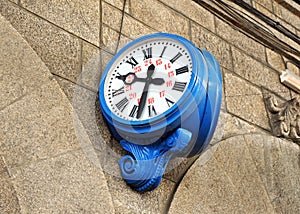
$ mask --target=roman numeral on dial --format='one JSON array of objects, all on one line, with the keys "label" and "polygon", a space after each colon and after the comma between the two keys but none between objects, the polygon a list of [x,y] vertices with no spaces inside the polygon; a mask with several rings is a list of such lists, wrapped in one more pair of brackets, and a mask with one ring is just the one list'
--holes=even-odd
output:
[{"label": "roman numeral on dial", "polygon": [[134,57],[129,58],[126,62],[126,63],[133,65],[132,66],[133,69],[138,63]]},{"label": "roman numeral on dial", "polygon": [[183,66],[183,67],[176,69],[176,75],[177,75],[188,72],[188,66]]},{"label": "roman numeral on dial", "polygon": [[149,117],[151,117],[155,115],[157,115],[156,111],[153,105],[149,106],[148,107],[148,113]]},{"label": "roman numeral on dial", "polygon": [[114,97],[121,94],[125,93],[124,88],[124,86],[119,89],[113,89],[112,92],[112,96]]},{"label": "roman numeral on dial", "polygon": [[173,64],[177,59],[179,59],[182,55],[179,51],[176,56],[175,56],[169,61]]},{"label": "roman numeral on dial", "polygon": [[164,46],[164,47],[161,53],[160,57],[161,59],[163,55],[167,47],[168,46]]},{"label": "roman numeral on dial", "polygon": [[133,118],[136,117],[137,113],[138,107],[137,105],[134,105],[129,115],[129,116]]},{"label": "roman numeral on dial", "polygon": [[126,107],[128,105],[129,101],[125,96],[123,99],[116,104],[116,106],[122,113],[123,111]]},{"label": "roman numeral on dial", "polygon": [[165,99],[167,103],[168,107],[171,107],[175,102],[165,97]]},{"label": "roman numeral on dial", "polygon": [[147,48],[146,50],[142,50],[142,51],[144,55],[144,60],[150,58],[152,58],[152,47]]},{"label": "roman numeral on dial", "polygon": [[187,83],[188,82],[179,82],[175,81],[175,83],[172,89],[172,90],[176,90],[182,92],[183,92]]}]

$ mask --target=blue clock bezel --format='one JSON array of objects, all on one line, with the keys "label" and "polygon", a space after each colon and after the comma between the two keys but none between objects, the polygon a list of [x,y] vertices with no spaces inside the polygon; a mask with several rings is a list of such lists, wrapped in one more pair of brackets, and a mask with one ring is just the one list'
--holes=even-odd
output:
[{"label": "blue clock bezel", "polygon": [[[157,122],[164,118],[166,122],[167,120],[165,118],[173,117],[175,113],[181,114],[178,111],[178,107],[183,106],[189,95],[195,96],[194,92],[193,88],[196,82],[204,82],[205,86],[205,75],[199,75],[194,72],[200,72],[195,68],[199,65],[196,65],[196,60],[200,60],[195,56],[193,48],[194,46],[191,42],[180,36],[166,33],[156,33],[141,37],[131,42],[125,46],[114,56],[105,69],[99,86],[99,98],[101,105],[102,112],[106,115],[106,119],[110,122],[114,124],[121,124],[132,127],[138,127],[142,128],[144,125],[148,131],[152,131],[152,129],[149,130],[149,123],[152,126]],[[104,88],[106,77],[111,68],[121,55],[133,46],[137,45],[137,44],[150,39],[154,39],[156,38],[165,39],[170,39],[181,43],[186,49],[189,53],[192,61],[192,70],[191,77],[190,81],[186,90],[177,102],[173,106],[163,113],[155,117],[149,119],[137,121],[129,120],[124,119],[117,116],[111,111],[107,104],[105,100],[104,93]],[[205,96],[206,87],[205,90],[200,90],[204,93],[199,94],[199,92],[196,96]]]}]

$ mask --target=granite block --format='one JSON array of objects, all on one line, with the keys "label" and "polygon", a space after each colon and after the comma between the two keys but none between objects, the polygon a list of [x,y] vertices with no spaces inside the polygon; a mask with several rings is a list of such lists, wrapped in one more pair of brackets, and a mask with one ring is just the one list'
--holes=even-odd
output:
[{"label": "granite block", "polygon": [[157,32],[144,24],[136,20],[130,16],[126,15],[124,18],[122,31],[123,32],[121,33],[130,38],[135,39],[142,36],[149,34],[151,34]]},{"label": "granite block", "polygon": [[19,0],[8,0],[15,3],[16,4],[18,4]]},{"label": "granite block", "polygon": [[7,172],[1,172],[0,170],[0,213],[4,213],[2,214],[9,213],[21,213],[17,195],[13,185]]},{"label": "granite block", "polygon": [[12,171],[13,180],[19,199],[21,209],[28,213],[114,213],[114,210],[110,193],[109,193],[105,177],[101,169],[92,164],[81,150],[75,151],[63,154],[21,167],[14,168]]},{"label": "granite block", "polygon": [[0,12],[12,25],[21,35],[35,51],[49,69],[51,72],[70,80],[76,81],[80,71],[80,43],[79,39],[63,30],[36,16],[7,1],[2,1],[0,7]]},{"label": "granite block", "polygon": [[191,30],[192,36],[192,41],[195,45],[201,49],[203,49],[207,50],[211,53],[213,54],[220,64],[222,66],[230,70],[232,70],[232,58],[230,50],[230,45],[223,40],[219,37],[209,31],[208,31],[199,25],[196,24],[192,22]]},{"label": "granite block", "polygon": [[4,17],[0,15],[0,32],[1,36],[0,41],[1,50],[0,55],[0,86],[1,90],[0,95],[0,109],[1,109],[14,102],[22,97],[38,86],[43,84],[48,81],[51,74],[44,64],[41,60],[26,42],[14,28],[6,21]]},{"label": "granite block", "polygon": [[118,48],[117,51],[119,51],[126,45],[133,40],[131,39],[126,36],[121,35],[120,40],[118,44]]},{"label": "granite block", "polygon": [[229,42],[242,50],[246,51],[249,54],[253,56],[262,60],[265,60],[265,47],[254,40],[245,35],[239,31],[218,18],[216,18],[216,34],[223,38],[225,40]]},{"label": "granite block", "polygon": [[[103,50],[111,54],[115,54],[116,53],[123,47],[131,41],[133,40],[131,39],[126,36],[122,34],[119,37],[119,33],[112,29],[104,25],[103,28],[103,38],[102,42],[103,42],[102,46],[102,50]],[[128,30],[123,30],[126,31]]]},{"label": "granite block", "polygon": [[119,33],[111,28],[103,24],[102,31],[102,40],[101,49],[102,49],[112,54],[115,54],[117,47],[118,43]]},{"label": "granite block", "polygon": [[224,170],[235,186],[241,194],[241,200],[247,201],[247,205],[249,210],[247,213],[251,211],[257,213],[269,213],[273,211],[273,207],[268,193],[257,169],[253,161],[251,153],[247,147],[246,141],[245,141],[243,136],[237,136],[221,143],[220,144],[218,149],[219,153],[215,153],[215,157],[218,161],[220,165]]},{"label": "granite block", "polygon": [[2,156],[0,156],[0,173],[1,173],[7,170],[6,167],[4,160]]},{"label": "granite block", "polygon": [[257,213],[274,213],[273,206],[263,183],[253,161],[243,136],[236,136],[221,142],[213,157],[204,165],[197,160],[189,170],[180,184],[174,196],[170,209],[170,213]]},{"label": "granite block", "polygon": [[54,77],[61,89],[69,100],[69,102],[72,102],[73,98],[74,91],[76,86],[76,84],[70,81],[65,79],[58,76],[54,76]]},{"label": "granite block", "polygon": [[[110,141],[111,135],[106,125],[106,123],[102,115],[98,98],[98,93],[91,91],[81,87],[76,87],[74,92],[72,104],[74,109],[74,112],[78,117],[86,131],[89,136],[89,139],[97,149],[100,149],[102,144]],[[74,125],[76,129],[79,124],[75,123]]]},{"label": "granite block", "polygon": [[224,171],[217,163],[216,159],[212,158],[208,163],[204,165],[200,164],[196,161],[189,170],[179,185],[172,201],[169,211],[170,214],[175,213],[234,213],[234,212],[238,213],[245,212],[246,202],[240,199],[240,194],[238,190]]},{"label": "granite block", "polygon": [[103,1],[102,2],[102,20],[103,24],[105,24],[119,33],[120,29],[122,18],[122,11]]},{"label": "granite block", "polygon": [[[259,11],[260,12],[272,19],[274,20],[278,20],[278,16],[277,18],[273,12],[273,8],[272,3],[271,1],[266,4],[258,3],[253,1],[253,7]],[[270,4],[271,2],[271,5],[266,5],[269,4]],[[263,23],[262,21],[261,23]]]},{"label": "granite block", "polygon": [[191,166],[198,157],[199,159],[199,156],[193,156],[195,157],[187,158],[176,158],[172,160],[169,162],[165,172],[164,177],[165,178],[176,183],[177,184],[179,184],[181,180],[187,171]]},{"label": "granite block", "polygon": [[100,49],[85,42],[83,42],[82,55],[82,71],[78,80],[78,84],[82,84],[95,91],[98,91],[98,89],[102,73],[101,62],[101,54]]},{"label": "granite block", "polygon": [[[153,28],[160,31],[177,34],[189,39],[189,20],[180,14],[176,12],[170,8],[159,2],[155,0],[145,1],[131,0],[131,4],[132,16],[140,21]],[[152,9],[154,8],[160,8],[158,9]]]},{"label": "granite block", "polygon": [[85,1],[83,5],[80,0],[64,1],[56,0],[49,1],[37,0],[33,1],[29,0],[21,0],[21,5],[28,10],[47,20],[64,29],[74,34],[95,45],[99,46],[100,24],[100,1],[89,0]]},{"label": "granite block", "polygon": [[236,73],[242,77],[259,86],[262,86],[276,93],[281,95],[282,97],[289,98],[290,94],[288,88],[287,88],[281,84],[279,78],[279,74],[274,70],[273,70],[259,62],[242,52],[235,48],[233,48],[233,52],[234,72]]},{"label": "granite block", "polygon": [[160,0],[160,2],[162,2],[167,5],[171,8],[177,11],[183,15],[186,16],[197,23],[198,24],[212,31],[216,30],[215,29],[214,19],[214,15],[204,8],[198,4],[193,1],[187,0],[181,0],[179,5],[177,0]]},{"label": "granite block", "polygon": [[116,213],[134,213],[138,214],[139,213],[166,213],[168,205],[170,201],[174,190],[175,184],[172,182],[165,179],[162,179],[161,183],[158,188],[150,192],[143,193],[139,193],[134,191],[120,178],[105,174],[109,188],[113,201]]},{"label": "granite block", "polygon": [[196,160],[203,165],[213,157],[214,153],[217,149],[220,142],[225,139],[235,136],[253,133],[263,133],[263,131],[256,127],[230,114],[223,110],[221,110],[216,129],[212,139],[206,149],[200,155],[189,158],[177,158],[171,161],[168,166],[166,170],[166,174],[163,176],[166,178],[177,183],[179,182],[196,159],[200,160]]},{"label": "granite block", "polygon": [[273,7],[272,0],[256,0],[253,2],[260,3],[258,4],[262,5],[266,8],[271,11],[273,10]]},{"label": "granite block", "polygon": [[18,165],[22,165],[34,161],[47,158],[73,149],[78,148],[78,144],[72,123],[72,113],[71,106],[64,94],[60,90],[58,85],[54,79],[49,83],[44,85],[34,91],[29,95],[9,106],[0,112],[0,120],[3,121],[0,125],[0,135],[3,136],[0,141],[1,153],[5,159],[8,167],[12,167]]},{"label": "granite block", "polygon": [[105,51],[101,51],[101,65],[102,75],[104,71],[110,60],[112,59],[113,55]]},{"label": "granite block", "polygon": [[237,77],[230,73],[226,73],[225,76],[225,96],[227,107],[228,112],[240,117],[249,122],[257,125],[265,129],[270,129],[269,122],[263,99],[262,91],[251,85],[244,80]]},{"label": "granite block", "polygon": [[295,27],[299,29],[300,29],[300,21],[299,17],[295,14],[291,13],[291,11],[281,5],[280,2],[274,1],[273,6],[273,8],[274,14],[278,16],[285,21]]},{"label": "granite block", "polygon": [[[103,23],[106,25],[103,25],[102,36],[102,42],[107,51],[114,53],[114,52],[116,48],[119,35],[122,17],[122,15],[121,11],[115,8],[109,4],[103,2]],[[127,37],[134,39],[142,36],[147,34],[154,33],[155,31],[143,23],[137,20],[126,14],[125,13],[122,27],[122,31],[121,33]]]},{"label": "granite block", "polygon": [[280,72],[284,70],[285,70],[285,66],[284,59],[281,55],[268,48],[266,48],[266,52],[267,60],[268,64],[275,69]]},{"label": "granite block", "polygon": [[[104,1],[112,5],[121,10],[123,9],[124,4],[124,0],[106,0]],[[130,1],[126,1],[125,10],[126,13],[130,13]]]},{"label": "granite block", "polygon": [[254,133],[263,133],[263,130],[262,130],[255,126],[250,124],[243,120],[230,114],[221,112],[220,118],[224,117],[224,123],[222,133],[222,139],[224,139],[235,136],[240,135]]},{"label": "granite block", "polygon": [[259,172],[267,190],[271,201],[275,209],[276,213],[298,213],[300,210],[300,173],[299,164],[300,150],[298,145],[294,144],[290,141],[273,137],[262,135],[246,135],[245,139],[253,160],[258,171]]}]

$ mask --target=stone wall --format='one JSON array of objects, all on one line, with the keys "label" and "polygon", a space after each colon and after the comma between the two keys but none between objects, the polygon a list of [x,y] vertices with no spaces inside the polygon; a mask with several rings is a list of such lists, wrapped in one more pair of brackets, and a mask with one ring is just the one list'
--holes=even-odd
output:
[{"label": "stone wall", "polygon": [[[127,0],[125,6],[123,0],[49,1],[39,0],[0,0],[0,13],[21,35],[46,65],[70,101],[74,102],[74,91],[78,86],[96,96],[102,71],[116,52],[128,42],[143,35],[156,32],[165,32],[178,34],[190,40],[200,48],[210,51],[218,60],[222,69],[224,92],[221,117],[222,127],[222,139],[226,139],[222,150],[232,151],[230,158],[219,152],[207,168],[210,173],[203,172],[200,164],[195,164],[181,185],[180,182],[187,168],[191,165],[191,161],[165,176],[160,187],[153,192],[140,195],[132,191],[119,179],[105,173],[115,212],[120,213],[163,213],[169,210],[174,213],[197,205],[189,203],[188,198],[180,198],[180,194],[191,194],[192,199],[202,191],[212,195],[206,202],[204,213],[225,211],[230,214],[235,210],[261,213],[266,212],[299,213],[300,184],[299,177],[293,175],[293,170],[299,170],[299,147],[289,140],[274,138],[270,114],[266,106],[265,99],[270,96],[275,97],[281,104],[297,96],[295,92],[280,83],[279,74],[286,67],[300,76],[299,67],[287,62],[289,60],[275,49],[245,35],[238,26],[231,25],[202,6],[190,0]],[[250,5],[299,36],[300,30],[299,5],[290,0],[246,0]],[[280,161],[288,168],[286,178],[280,167],[264,172],[268,167],[263,167],[261,161],[265,158],[261,153],[266,146],[271,149],[273,141],[278,143],[275,147],[272,161],[276,160],[276,154],[282,154]],[[227,158],[236,165],[236,153],[254,145],[248,143],[253,141],[258,146],[252,149],[253,154],[261,154],[254,157],[246,153],[248,160],[239,160],[242,167],[250,167],[250,171],[238,173],[228,171]],[[239,176],[247,176],[247,173],[254,174],[260,186],[266,204],[256,201],[250,206],[246,203],[253,197],[259,197],[261,192],[248,190],[255,187],[254,183],[248,179],[249,189],[240,190],[238,185],[243,186]],[[219,186],[212,183],[201,191],[195,187],[189,187],[188,183],[196,179],[196,184],[210,180],[215,176],[223,176],[227,179],[215,181]],[[300,51],[300,45],[260,21],[259,22],[281,40]],[[100,131],[111,145],[117,145],[106,128]],[[241,199],[242,207],[237,204],[230,206],[230,200],[237,200],[242,194],[241,190],[249,194]],[[238,150],[231,147],[230,138],[236,143],[242,142]],[[224,1],[239,10],[244,10],[231,1]],[[293,152],[292,162],[283,157]],[[272,182],[277,182],[282,191],[277,191]],[[231,197],[227,191],[235,191],[235,195]],[[21,199],[24,209],[27,199]],[[296,8],[292,12],[287,4]],[[219,174],[217,168],[226,170]],[[224,190],[220,187],[224,184],[228,189]],[[200,209],[194,212],[200,213],[202,207],[196,206]],[[88,121],[82,121],[83,125],[88,125]],[[231,181],[238,186],[231,187]],[[280,178],[290,180],[281,182]],[[263,137],[268,144],[263,144]],[[204,179],[197,180],[197,176]],[[198,203],[191,199],[191,203]],[[253,133],[259,134],[251,137]],[[214,165],[219,161],[219,166]],[[256,150],[261,146],[262,150]],[[251,164],[245,164],[250,160]],[[236,169],[240,169],[237,163]],[[173,197],[175,202],[171,204]],[[212,3],[207,0],[203,2]],[[201,170],[197,173],[199,166]]]}]

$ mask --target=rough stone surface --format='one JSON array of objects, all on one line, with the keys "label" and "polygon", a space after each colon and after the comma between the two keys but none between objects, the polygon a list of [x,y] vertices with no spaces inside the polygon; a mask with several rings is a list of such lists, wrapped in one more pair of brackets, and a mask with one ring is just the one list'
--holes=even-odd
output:
[{"label": "rough stone surface", "polygon": [[78,146],[72,123],[71,106],[61,91],[58,91],[59,87],[53,79],[51,82],[32,92],[29,95],[9,106],[0,112],[0,120],[3,121],[0,125],[0,135],[3,136],[0,141],[1,153],[7,162],[7,165],[11,167],[17,165],[21,165],[35,160],[42,159],[79,147]]},{"label": "rough stone surface", "polygon": [[[263,131],[257,127],[246,122],[230,114],[221,112],[219,120],[221,124],[220,125],[221,138],[219,137],[218,136],[219,141],[222,139],[227,139],[227,138],[239,135],[254,133],[263,133]],[[224,121],[224,124],[222,124],[222,121]],[[218,131],[217,129],[216,132]]]},{"label": "rough stone surface", "polygon": [[19,0],[8,0],[17,4],[18,4]]},{"label": "rough stone surface", "polygon": [[1,0],[0,12],[25,39],[36,52],[52,73],[54,73],[76,82],[80,69],[80,44],[79,40],[65,31],[56,27],[48,22],[37,17],[7,1]]},{"label": "rough stone surface", "polygon": [[6,172],[6,167],[2,156],[0,156],[0,173],[4,172],[5,170]]},{"label": "rough stone surface", "polygon": [[104,50],[113,54],[117,53],[116,52],[118,42],[117,42],[119,37],[119,33],[116,31],[105,25],[103,25],[102,30],[102,43],[101,47],[103,51]]},{"label": "rough stone surface", "polygon": [[80,213],[84,212],[101,213],[113,213],[114,211],[111,198],[104,175],[99,169],[86,159],[82,151],[79,150],[35,163],[31,164],[27,166],[13,169],[12,174],[15,187],[17,192],[20,192],[19,197],[19,201],[22,211],[28,213],[42,213],[61,212]]},{"label": "rough stone surface", "polygon": [[213,54],[222,66],[230,70],[232,70],[232,59],[230,51],[230,47],[229,44],[217,36],[208,31],[199,25],[192,23],[191,31],[192,37],[192,42],[196,44],[195,45],[201,49],[203,49],[207,50]]},{"label": "rough stone surface", "polygon": [[[124,0],[106,0],[104,1],[116,7],[121,10],[123,9],[124,4]],[[130,1],[126,1],[125,11],[126,13],[130,13]]]},{"label": "rough stone surface", "polygon": [[117,9],[111,5],[103,1],[102,4],[102,22],[105,24],[118,32],[120,31],[120,29],[122,18],[122,12],[118,9]]},{"label": "rough stone surface", "polygon": [[140,193],[135,192],[126,186],[126,183],[122,179],[115,177],[106,174],[106,176],[110,192],[111,192],[114,205],[116,213],[159,213],[166,213],[167,208],[175,185],[173,182],[163,179],[159,187],[152,192]]},{"label": "rough stone surface", "polygon": [[102,74],[101,59],[101,50],[96,47],[92,46],[89,44],[84,42],[83,44],[82,53],[82,71],[80,75],[78,83],[82,84],[96,91],[98,90],[100,79]]},{"label": "rough stone surface", "polygon": [[206,150],[199,156],[194,157],[186,159],[176,159],[171,162],[170,163],[166,171],[165,178],[173,181],[177,183],[182,179],[186,172],[191,166],[198,157],[198,162],[205,164],[209,159],[213,157],[214,153],[218,147],[220,141],[231,137],[236,136],[253,133],[264,133],[262,130],[232,115],[227,113],[225,110],[221,110],[217,126],[213,137],[209,145]]},{"label": "rough stone surface", "polygon": [[54,0],[46,2],[42,0],[37,0],[33,1],[29,0],[21,0],[22,6],[34,13],[44,18],[66,30],[71,32],[80,37],[94,44],[99,46],[100,24],[100,1],[89,0],[85,1],[83,5],[80,0],[66,1]]},{"label": "rough stone surface", "polygon": [[[187,19],[178,13],[172,10],[159,2],[155,0],[145,1],[135,0],[131,0],[131,6],[132,14],[136,19],[140,20],[158,31],[162,31],[170,33],[175,33],[180,35],[186,38],[189,38],[189,23]],[[160,9],[155,9],[155,13],[153,12],[153,8],[158,8]]]},{"label": "rough stone surface", "polygon": [[76,87],[75,84],[69,81],[58,76],[55,76],[55,79],[66,96],[69,100],[71,103],[73,98],[74,88]]},{"label": "rough stone surface", "polygon": [[265,53],[264,46],[256,42],[239,31],[235,29],[221,20],[217,18],[216,19],[216,32],[219,36],[228,41],[232,44],[245,51],[251,55],[262,60],[264,60],[265,56]]},{"label": "rough stone surface", "polygon": [[227,110],[231,113],[260,126],[265,129],[270,129],[268,118],[265,108],[262,92],[257,88],[251,85],[244,80],[237,77],[230,73],[226,73],[224,78],[225,80],[225,97],[227,106]]},{"label": "rough stone surface", "polygon": [[[299,157],[299,147],[286,141],[275,144],[272,144],[278,140],[267,135],[246,135],[244,136],[233,137],[221,142],[213,158],[208,163],[203,166],[197,161],[190,169],[180,184],[176,192],[170,208],[170,213],[231,213],[235,212],[252,213],[299,213],[299,165],[297,164]],[[198,197],[189,197],[191,194]]]},{"label": "rough stone surface", "polygon": [[281,71],[285,70],[284,60],[285,59],[281,57],[280,54],[277,53],[272,50],[271,51],[268,47],[266,50],[267,61],[270,66],[271,66],[275,69],[279,71]]},{"label": "rough stone surface", "polygon": [[261,63],[252,58],[245,54],[235,48],[233,48],[233,56],[234,68],[234,72],[253,83],[259,86],[263,86],[281,95],[282,97],[289,98],[290,96],[289,90],[280,83],[278,72],[277,74],[276,71],[272,70]]},{"label": "rough stone surface", "polygon": [[299,29],[300,29],[300,20],[298,16],[292,13],[287,9],[277,2],[275,0],[273,5],[274,11],[274,13],[284,20],[288,23],[289,23]]},{"label": "rough stone surface", "polygon": [[133,18],[129,16],[126,15],[124,18],[123,24],[122,33],[123,34],[128,37],[133,39],[149,34],[157,32],[149,27],[145,26],[143,23],[139,22]]},{"label": "rough stone surface", "polygon": [[249,135],[245,137],[249,150],[252,155],[252,159],[260,175],[276,213],[300,213],[300,167],[299,163],[300,153],[299,146],[288,141],[264,135]]},{"label": "rough stone surface", "polygon": [[262,13],[270,18],[275,19],[273,20],[278,20],[278,17],[273,14],[272,10],[273,10],[272,8],[268,8],[265,6],[259,3],[253,1],[253,7],[258,10],[258,11]]},{"label": "rough stone surface", "polygon": [[[119,48],[121,43],[127,43],[131,40],[128,38],[134,39],[143,36],[147,34],[155,33],[156,31],[146,26],[142,23],[127,15],[125,15],[124,18],[123,22],[122,33],[119,43]],[[103,25],[102,38],[103,49],[109,52],[114,54],[116,52],[118,44],[119,34],[120,29],[118,28],[113,29],[115,24],[116,23],[110,20],[113,23],[106,23],[110,26]],[[118,9],[113,8],[117,13]]]},{"label": "rough stone surface", "polygon": [[[0,96],[0,109],[1,109],[14,102],[29,92],[36,87],[45,83],[51,75],[46,67],[40,67],[41,61],[32,50],[26,43],[24,39],[19,39],[18,32],[14,30],[12,26],[4,19],[4,17],[0,16],[0,32],[1,36],[0,41],[1,50],[0,57],[0,66],[1,70],[0,77],[0,85],[1,89]],[[21,60],[25,58],[28,60]]]},{"label": "rough stone surface", "polygon": [[[70,105],[63,96],[55,80],[51,79],[51,75],[49,71],[41,60],[21,37],[1,16],[1,31],[5,34],[11,35],[0,38],[1,47],[6,51],[1,52],[1,67],[7,76],[12,77],[15,85],[30,86],[26,89],[26,93],[12,104],[8,106],[0,112],[1,123],[0,134],[1,138],[0,143],[1,150],[0,154],[4,157],[8,166],[21,165],[32,160],[41,159],[58,153],[76,147],[76,137],[68,123],[71,121],[70,110]],[[4,92],[0,100],[6,100],[7,96]],[[4,89],[7,84],[11,84],[10,80],[7,82],[3,81]],[[14,45],[12,49],[10,40],[13,37]],[[10,91],[15,90],[14,86]]]},{"label": "rough stone surface", "polygon": [[17,195],[15,191],[14,187],[11,181],[7,172],[0,172],[0,213],[20,213],[20,207],[18,201]]},{"label": "rough stone surface", "polygon": [[193,1],[187,0],[181,0],[179,5],[177,0],[159,0],[169,6],[171,8],[178,11],[192,20],[197,22],[201,24],[204,27],[212,31],[216,30],[215,29],[214,16],[209,12],[201,6]]},{"label": "rough stone surface", "polygon": [[258,3],[266,8],[271,11],[273,10],[273,5],[272,0],[255,0],[254,2]]}]

